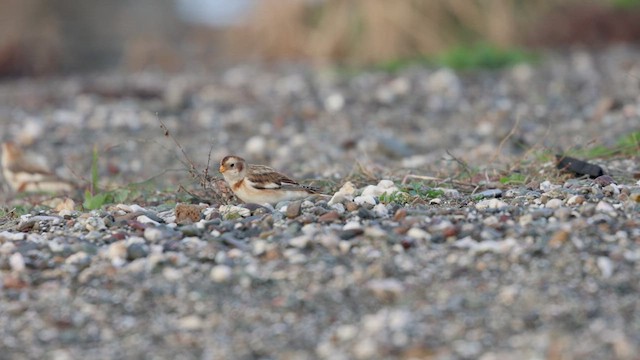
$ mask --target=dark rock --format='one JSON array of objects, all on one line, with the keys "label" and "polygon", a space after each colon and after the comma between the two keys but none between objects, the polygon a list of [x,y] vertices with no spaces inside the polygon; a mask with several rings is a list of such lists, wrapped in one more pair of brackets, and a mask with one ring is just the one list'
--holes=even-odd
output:
[{"label": "dark rock", "polygon": [[574,158],[566,156],[560,155],[556,155],[557,165],[556,165],[558,169],[571,172],[580,175],[587,175],[590,177],[596,178],[605,174],[603,169],[600,166],[593,164]]},{"label": "dark rock", "polygon": [[355,237],[364,233],[364,230],[360,228],[356,229],[354,229],[344,230],[338,233],[339,237],[343,240],[349,240]]},{"label": "dark rock", "polygon": [[149,248],[146,244],[142,243],[134,243],[127,247],[127,259],[129,260],[133,260],[147,256],[149,252]]}]

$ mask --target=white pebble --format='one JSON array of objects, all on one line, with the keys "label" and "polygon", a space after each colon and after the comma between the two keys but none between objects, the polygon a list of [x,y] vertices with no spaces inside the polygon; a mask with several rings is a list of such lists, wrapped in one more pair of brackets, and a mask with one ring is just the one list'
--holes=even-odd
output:
[{"label": "white pebble", "polygon": [[144,231],[144,238],[151,242],[157,242],[165,237],[163,232],[161,229],[154,227],[147,227]]},{"label": "white pebble", "polygon": [[362,228],[362,225],[357,221],[349,221],[343,226],[343,230],[347,230],[360,229]]},{"label": "white pebble", "polygon": [[340,111],[343,107],[345,103],[345,98],[341,94],[336,92],[330,95],[325,99],[324,104],[326,110],[330,112],[335,112]]},{"label": "white pebble", "polygon": [[229,266],[223,265],[218,265],[213,267],[210,273],[210,277],[214,282],[221,283],[229,281],[232,275],[232,270]]},{"label": "white pebble", "polygon": [[601,201],[597,204],[596,208],[596,211],[601,212],[613,214],[615,214],[615,210],[613,206],[607,202],[605,201]]},{"label": "white pebble", "polygon": [[360,195],[362,196],[357,196],[354,200],[354,201],[356,204],[361,206],[365,204],[376,205],[376,199],[374,196],[370,195]]},{"label": "white pebble", "polygon": [[248,139],[245,145],[245,151],[250,154],[254,156],[263,156],[266,150],[267,146],[267,142],[265,138],[261,136],[256,135]]},{"label": "white pebble", "polygon": [[604,279],[609,278],[612,276],[614,269],[613,262],[608,257],[602,256],[597,258],[597,265],[600,270],[603,277]]},{"label": "white pebble", "polygon": [[427,240],[427,241],[431,239],[431,235],[426,231],[422,229],[414,227],[413,227],[407,232],[407,236],[408,236],[416,240]]},{"label": "white pebble", "polygon": [[383,218],[388,216],[389,214],[389,212],[386,206],[386,205],[381,203],[374,206],[373,210],[375,214],[379,217]]},{"label": "white pebble", "polygon": [[25,239],[26,238],[26,234],[25,233],[17,232],[15,233],[7,231],[2,231],[4,232],[0,232],[0,239],[3,239],[7,241],[21,241]]},{"label": "white pebble", "polygon": [[23,257],[21,253],[16,252],[9,257],[9,264],[12,270],[18,272],[22,272],[25,268],[25,262]]},{"label": "white pebble", "polygon": [[355,186],[350,182],[348,181],[335,193],[329,201],[328,204],[331,205],[338,203],[342,203],[348,201],[352,201],[356,190]]},{"label": "white pebble", "polygon": [[289,245],[299,249],[305,248],[309,244],[310,238],[306,235],[300,235],[302,236],[295,237],[289,240]]},{"label": "white pebble", "polygon": [[145,215],[140,215],[142,216],[138,216],[136,220],[141,223],[145,224],[160,225],[160,223],[153,220]]},{"label": "white pebble", "polygon": [[336,203],[329,206],[334,210],[336,210],[339,214],[343,214],[346,210],[344,205],[341,203]]},{"label": "white pebble", "polygon": [[547,201],[547,202],[545,205],[546,208],[555,209],[559,208],[563,205],[563,201],[560,199],[555,198]]},{"label": "white pebble", "polygon": [[508,204],[500,200],[493,198],[491,199],[486,199],[479,202],[475,205],[476,209],[480,210],[491,209],[498,209],[503,208],[508,206]]}]

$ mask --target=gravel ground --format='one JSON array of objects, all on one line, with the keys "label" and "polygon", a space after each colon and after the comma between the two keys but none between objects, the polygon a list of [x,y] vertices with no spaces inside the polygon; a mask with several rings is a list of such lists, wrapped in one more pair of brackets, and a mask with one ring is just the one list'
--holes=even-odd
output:
[{"label": "gravel ground", "polygon": [[[638,155],[629,153],[596,161],[611,175],[589,180],[558,173],[552,162],[524,163],[530,149],[573,150],[599,145],[611,146],[640,128],[640,50],[620,46],[594,53],[576,50],[549,54],[540,63],[494,72],[457,73],[444,69],[409,68],[393,75],[376,72],[342,73],[315,71],[292,65],[271,68],[240,66],[213,74],[196,74],[123,76],[118,74],[7,82],[0,85],[0,116],[3,138],[30,145],[30,150],[46,155],[59,176],[87,183],[93,145],[97,145],[102,186],[147,181],[152,189],[94,211],[79,210],[83,195],[75,195],[75,205],[61,197],[15,197],[3,183],[4,215],[0,224],[0,358],[103,359],[136,358],[265,359],[391,359],[636,358],[640,344],[640,192]],[[194,191],[198,190],[171,138],[163,136],[158,116],[201,170],[211,149],[213,175],[219,158],[232,152],[257,163],[268,164],[338,196],[280,203],[273,207],[222,203],[217,196],[192,200],[184,192],[166,191],[180,184]],[[456,181],[419,181],[409,188],[397,187],[407,173],[443,179],[457,175]],[[535,174],[525,182],[499,183],[506,170]]]}]

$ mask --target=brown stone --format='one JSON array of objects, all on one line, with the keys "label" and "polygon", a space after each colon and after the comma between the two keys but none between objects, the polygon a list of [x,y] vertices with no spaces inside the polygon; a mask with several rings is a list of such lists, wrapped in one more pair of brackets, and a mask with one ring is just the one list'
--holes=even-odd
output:
[{"label": "brown stone", "polygon": [[327,223],[336,221],[340,219],[340,214],[336,211],[329,211],[318,218],[318,221],[323,223]]},{"label": "brown stone", "polygon": [[395,214],[393,218],[394,221],[400,221],[404,219],[407,215],[407,210],[403,208],[400,208]]},{"label": "brown stone", "polygon": [[177,204],[175,208],[176,220],[176,224],[189,224],[197,222],[201,219],[201,212],[205,207],[201,205],[181,204]]}]

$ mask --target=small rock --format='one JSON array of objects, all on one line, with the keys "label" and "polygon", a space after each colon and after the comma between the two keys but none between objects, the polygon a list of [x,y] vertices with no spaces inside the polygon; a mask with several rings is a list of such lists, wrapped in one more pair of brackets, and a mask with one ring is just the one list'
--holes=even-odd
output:
[{"label": "small rock", "polygon": [[175,222],[181,225],[185,224],[189,224],[197,222],[201,219],[202,215],[202,210],[206,208],[204,205],[180,204],[177,204],[175,208],[175,215],[176,217]]},{"label": "small rock", "polygon": [[355,186],[350,182],[348,181],[335,193],[329,201],[328,204],[331,205],[338,203],[343,203],[348,202],[353,200],[356,190]]},{"label": "small rock", "polygon": [[56,206],[54,210],[55,211],[61,216],[60,212],[64,211],[71,212],[75,209],[75,203],[72,199],[68,198],[66,198]]},{"label": "small rock", "polygon": [[491,199],[482,200],[475,205],[476,209],[480,210],[491,209],[498,209],[503,208],[508,206],[508,204],[502,201],[495,198]]},{"label": "small rock", "polygon": [[604,187],[611,184],[615,184],[615,181],[611,176],[607,175],[601,175],[603,176],[598,176],[598,177],[594,179],[594,183],[601,186],[602,187]]},{"label": "small rock", "polygon": [[597,258],[597,265],[601,272],[602,276],[602,277],[606,279],[611,277],[613,273],[614,269],[614,267],[613,263],[610,258],[603,256],[601,256]]},{"label": "small rock", "polygon": [[90,231],[101,231],[106,229],[106,225],[103,219],[99,217],[89,217],[86,221],[85,228]]},{"label": "small rock", "polygon": [[346,210],[344,205],[341,203],[337,203],[330,206],[333,210],[337,211],[339,214],[343,214],[345,211]]},{"label": "small rock", "polygon": [[407,231],[406,235],[416,240],[424,240],[429,241],[431,238],[431,234],[430,234],[426,231],[422,229],[414,227],[413,227]]},{"label": "small rock", "polygon": [[383,301],[391,301],[396,299],[401,296],[404,291],[404,287],[402,283],[398,280],[393,278],[387,278],[385,279],[376,279],[370,280],[367,284],[367,288],[379,299]]},{"label": "small rock", "polygon": [[547,201],[547,202],[545,205],[546,208],[554,209],[558,209],[559,208],[563,205],[563,201],[561,199],[557,199],[555,198]]},{"label": "small rock", "polygon": [[357,212],[358,217],[359,217],[362,219],[372,219],[376,217],[376,214],[372,211],[364,207],[360,207]]},{"label": "small rock", "polygon": [[484,198],[495,198],[502,197],[502,190],[498,189],[488,189],[477,194],[478,196],[482,196]]},{"label": "small rock", "polygon": [[364,233],[364,229],[360,228],[350,228],[352,229],[343,230],[338,234],[341,240],[349,240]]},{"label": "small rock", "polygon": [[136,218],[137,221],[143,224],[160,225],[160,222],[154,220],[149,217],[150,216],[145,215],[141,215]]},{"label": "small rock", "polygon": [[146,257],[149,253],[149,248],[146,244],[142,243],[131,243],[127,248],[127,255],[126,255],[128,260],[134,260],[140,258]]},{"label": "small rock", "polygon": [[307,247],[310,241],[310,240],[309,236],[305,235],[301,235],[290,239],[289,242],[288,242],[290,246],[297,248],[302,249]]},{"label": "small rock", "polygon": [[407,217],[407,210],[404,208],[399,208],[394,215],[393,220],[396,221],[400,221]]},{"label": "small rock", "polygon": [[289,219],[293,219],[297,217],[301,214],[301,209],[302,201],[298,200],[299,201],[294,201],[288,204],[285,214]]},{"label": "small rock", "polygon": [[2,231],[4,232],[0,232],[0,240],[9,241],[21,241],[25,239],[26,238],[26,234],[21,232],[16,232]]},{"label": "small rock", "polygon": [[376,197],[375,197],[371,195],[363,195],[361,196],[357,196],[357,197],[353,199],[356,204],[361,206],[367,204],[373,206],[377,205]]},{"label": "small rock", "polygon": [[232,219],[240,217],[247,217],[251,215],[251,211],[248,209],[243,207],[231,205],[221,205],[218,210],[222,214],[225,219]]},{"label": "small rock", "polygon": [[160,228],[158,227],[147,227],[144,231],[144,238],[148,240],[150,242],[155,243],[159,242],[159,241],[169,237],[169,234],[168,234]]},{"label": "small rock", "polygon": [[25,261],[21,253],[17,252],[12,254],[9,258],[9,264],[12,270],[16,272],[21,272],[25,270],[26,264],[25,266]]},{"label": "small rock", "polygon": [[225,265],[217,265],[212,268],[212,269],[210,273],[210,277],[214,282],[221,283],[228,282],[231,278],[232,274],[232,270],[229,266]]},{"label": "small rock", "polygon": [[377,216],[383,218],[388,216],[389,215],[389,211],[386,206],[385,204],[378,204],[374,206],[373,211],[376,215]]},{"label": "small rock", "polygon": [[360,209],[360,207],[359,205],[352,201],[348,201],[345,206],[347,211],[352,212]]},{"label": "small rock", "polygon": [[188,315],[179,319],[177,324],[180,329],[185,331],[198,330],[202,328],[203,326],[203,322],[201,318],[199,316],[195,315]]},{"label": "small rock", "polygon": [[615,214],[615,210],[613,206],[607,202],[605,201],[600,201],[597,205],[595,209],[598,212],[602,212],[611,214]]},{"label": "small rock", "polygon": [[267,141],[265,137],[258,135],[249,138],[246,142],[245,147],[245,151],[252,156],[257,157],[264,156],[267,145]]},{"label": "small rock", "polygon": [[570,206],[576,205],[580,205],[586,201],[585,197],[581,195],[573,195],[567,200],[566,204]]},{"label": "small rock", "polygon": [[326,213],[320,216],[318,219],[319,222],[324,223],[334,222],[340,219],[340,215],[337,211],[333,210]]}]

